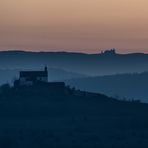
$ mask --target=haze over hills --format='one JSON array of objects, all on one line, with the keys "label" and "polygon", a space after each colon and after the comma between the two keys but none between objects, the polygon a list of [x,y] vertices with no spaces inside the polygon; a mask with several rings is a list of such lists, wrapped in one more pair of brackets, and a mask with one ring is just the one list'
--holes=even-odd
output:
[{"label": "haze over hills", "polygon": [[127,73],[140,72],[147,71],[148,69],[148,54],[139,53],[125,54],[110,53],[94,54],[75,53],[61,52],[35,52],[13,51],[1,51],[0,54],[0,69],[3,69],[5,66],[5,69],[27,69],[38,68],[42,67],[46,65],[50,68],[54,68],[61,69],[72,72],[81,74],[94,76],[101,75],[106,75],[120,73]]},{"label": "haze over hills", "polygon": [[[12,75],[18,77],[19,71],[22,70],[41,70],[45,65],[48,66],[49,77],[49,81],[65,81],[67,85],[59,85],[53,85],[53,83],[43,82],[36,82],[29,86],[17,85],[18,83],[12,87],[7,84],[0,86],[0,120],[1,118],[0,134],[1,138],[0,143],[0,147],[13,147],[18,148],[23,147],[28,148],[37,147],[54,147],[59,148],[63,147],[67,148],[72,147],[83,148],[81,147],[96,148],[100,147],[109,148],[118,147],[125,148],[138,147],[147,148],[148,146],[148,118],[148,104],[140,103],[139,99],[142,99],[146,102],[148,78],[148,72],[143,73],[110,75],[118,72],[123,73],[127,71],[132,73],[135,71],[139,72],[148,70],[148,54],[131,54],[123,55],[112,52],[106,52],[101,54],[97,54],[67,53],[63,52],[59,53],[45,52],[37,53],[31,52],[10,51],[6,52],[0,52],[0,69],[1,82],[5,80],[11,80]],[[128,99],[130,95],[132,99],[135,95],[137,101],[133,100],[132,101],[120,100],[116,97],[109,97],[102,94],[106,94],[112,96],[112,92],[120,96],[124,95]],[[82,90],[82,91],[73,88],[73,85]],[[105,76],[98,76],[100,75],[107,75]],[[91,93],[93,92],[100,92],[98,93]],[[140,65],[145,65],[141,67]]]},{"label": "haze over hills", "polygon": [[[0,84],[14,81],[14,79],[18,78],[19,72],[21,70],[37,70],[42,69],[45,65],[48,66],[49,76],[49,81],[64,81],[72,86],[77,86],[75,87],[80,89],[94,92],[100,92],[110,96],[118,95],[121,99],[125,97],[130,99],[135,98],[140,99],[146,103],[148,99],[147,88],[147,82],[148,78],[147,73],[139,74],[130,74],[110,76],[119,73],[133,73],[137,72],[139,73],[144,71],[148,71],[148,54],[141,53],[123,54],[119,54],[112,50],[108,50],[102,53],[94,54],[75,53],[61,52],[36,52],[14,51],[0,51]],[[111,75],[109,76],[103,76],[105,75]]]},{"label": "haze over hills", "polygon": [[[52,68],[48,68],[49,78],[48,76],[48,81],[61,81],[69,79],[86,77],[86,75],[73,72],[66,71],[62,69]],[[12,84],[14,80],[19,78],[19,73],[21,70],[25,70],[23,69],[0,69],[0,85],[4,84],[5,83],[10,83]],[[31,69],[30,69],[28,70],[33,70]],[[41,69],[40,67],[39,69]]]},{"label": "haze over hills", "polygon": [[102,93],[107,95],[110,96],[115,96],[120,98],[121,99],[139,99],[143,101],[148,103],[148,72],[144,72],[142,73],[124,74],[109,75],[105,76],[89,77],[76,79],[66,80],[66,84],[74,86],[78,89],[84,90],[92,92]]}]

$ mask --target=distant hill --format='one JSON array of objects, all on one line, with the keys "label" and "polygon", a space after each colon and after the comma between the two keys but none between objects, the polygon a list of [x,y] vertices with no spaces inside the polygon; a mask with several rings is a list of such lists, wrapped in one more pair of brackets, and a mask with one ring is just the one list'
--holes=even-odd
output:
[{"label": "distant hill", "polygon": [[1,51],[0,54],[0,69],[29,69],[43,67],[46,65],[50,68],[62,69],[67,71],[81,74],[94,76],[99,75],[114,74],[119,73],[140,72],[147,71],[148,69],[148,54],[139,53],[125,54],[110,53],[106,52],[99,54],[87,54],[79,53],[57,52],[35,52],[13,51]]},{"label": "distant hill", "polygon": [[67,71],[62,69],[50,68],[48,70],[49,77],[49,81],[62,81],[66,79],[81,78],[87,77],[87,75],[82,74],[74,72]]},{"label": "distant hill", "polygon": [[134,99],[138,98],[143,101],[146,102],[148,102],[148,72],[144,72],[142,73],[124,74],[120,74],[104,76],[90,77],[77,79],[73,79],[65,81],[68,85],[70,85],[74,86],[79,89],[93,92],[97,92],[106,94],[106,95],[119,97],[121,99],[126,98],[130,99]]},{"label": "distant hill", "polygon": [[[71,72],[61,69],[54,68],[50,68],[48,69],[49,77],[49,81],[62,81],[66,79],[79,78],[86,77],[86,75],[73,72]],[[19,76],[19,72],[22,70],[26,70],[24,69],[0,69],[0,85],[4,84],[5,83],[13,83],[13,82],[16,78],[17,80]],[[42,68],[43,70],[42,66],[41,68],[37,68],[37,70],[41,69]],[[28,70],[34,70],[34,68],[30,69]]]},{"label": "distant hill", "polygon": [[52,94],[52,90],[47,87],[34,86],[28,87],[15,88],[11,88],[7,85],[3,85],[0,89],[0,119],[1,121],[0,126],[0,147],[13,147],[18,148],[22,147],[29,148],[35,147],[37,148],[54,147],[58,148],[65,147],[74,147],[80,148],[84,147],[93,148],[102,147],[107,148],[120,147],[124,147],[128,148],[135,147],[139,148],[140,147],[144,148],[148,147],[148,117],[148,105],[137,102],[130,102],[122,101],[99,94],[95,94],[90,96],[84,95],[79,96],[71,93],[67,93],[66,88],[63,94]]}]

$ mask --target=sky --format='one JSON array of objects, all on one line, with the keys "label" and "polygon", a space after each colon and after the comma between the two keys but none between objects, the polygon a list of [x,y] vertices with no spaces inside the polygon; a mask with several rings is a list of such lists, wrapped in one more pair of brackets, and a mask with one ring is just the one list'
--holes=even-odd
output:
[{"label": "sky", "polygon": [[107,49],[114,48],[118,49],[118,52],[148,52],[148,0],[0,0],[0,50],[22,50],[45,51],[76,51],[92,53]]}]

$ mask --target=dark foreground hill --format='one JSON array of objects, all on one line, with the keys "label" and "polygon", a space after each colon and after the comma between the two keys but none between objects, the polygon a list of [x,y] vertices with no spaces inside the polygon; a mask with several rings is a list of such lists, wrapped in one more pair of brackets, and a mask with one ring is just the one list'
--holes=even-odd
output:
[{"label": "dark foreground hill", "polygon": [[99,94],[95,94],[77,91],[67,88],[63,89],[62,91],[50,89],[46,86],[46,87],[35,86],[31,87],[13,88],[5,85],[0,88],[0,147],[5,148],[33,148],[60,148],[62,147],[67,148],[71,147],[76,148],[99,148],[97,147],[106,148],[132,148],[130,147],[139,148],[148,148],[148,105],[137,102],[131,102],[121,101]]},{"label": "dark foreground hill", "polygon": [[74,86],[79,89],[97,93],[99,92],[110,96],[119,96],[119,98],[124,99],[122,98],[135,99],[139,99],[144,102],[148,102],[148,90],[147,92],[148,86],[148,72],[144,72],[142,73],[124,74],[109,75],[105,76],[90,77],[67,80],[65,82],[70,85]]}]

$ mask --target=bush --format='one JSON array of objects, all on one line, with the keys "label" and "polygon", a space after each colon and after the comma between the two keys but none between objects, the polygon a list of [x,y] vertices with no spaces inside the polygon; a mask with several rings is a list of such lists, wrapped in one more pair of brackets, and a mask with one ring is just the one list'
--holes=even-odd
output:
[{"label": "bush", "polygon": [[8,84],[3,84],[0,88],[0,92],[2,93],[6,93],[10,91],[11,88],[9,84],[7,83]]}]

